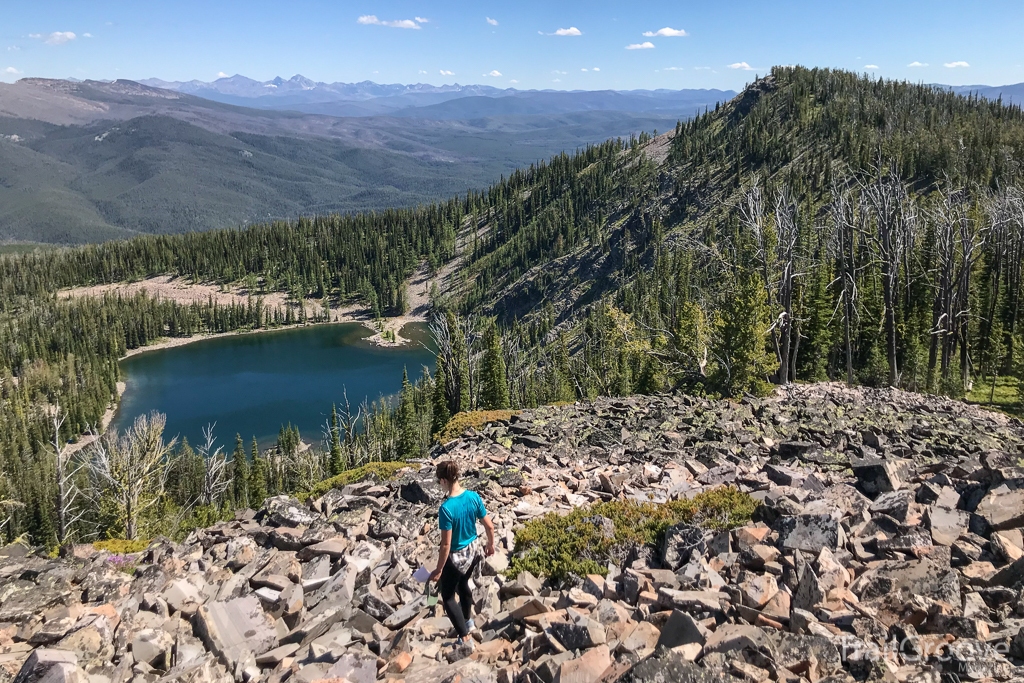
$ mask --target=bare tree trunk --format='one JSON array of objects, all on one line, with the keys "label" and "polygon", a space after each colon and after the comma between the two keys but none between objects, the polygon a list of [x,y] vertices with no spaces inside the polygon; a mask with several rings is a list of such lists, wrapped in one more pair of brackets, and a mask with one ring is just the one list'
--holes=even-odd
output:
[{"label": "bare tree trunk", "polygon": [[898,330],[896,312],[900,290],[900,273],[908,243],[911,241],[916,225],[916,214],[910,197],[905,186],[893,172],[881,178],[864,189],[863,196],[874,220],[874,230],[867,234],[874,246],[876,257],[881,265],[888,374],[887,382],[891,386],[898,386],[900,382],[898,363]]},{"label": "bare tree trunk", "polygon": [[75,466],[65,444],[61,442],[60,431],[67,417],[57,402],[51,413],[51,421],[53,432],[53,439],[51,443],[55,453],[55,468],[56,488],[55,507],[57,527],[56,534],[60,556],[66,556],[72,539],[73,527],[84,514],[84,510],[75,510],[81,492],[75,480],[82,466]]}]

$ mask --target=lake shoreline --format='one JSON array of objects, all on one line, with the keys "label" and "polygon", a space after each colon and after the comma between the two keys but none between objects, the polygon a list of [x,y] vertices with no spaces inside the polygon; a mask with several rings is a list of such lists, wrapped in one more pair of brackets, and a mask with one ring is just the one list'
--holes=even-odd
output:
[{"label": "lake shoreline", "polygon": [[[340,312],[336,318],[333,314],[331,320],[253,329],[242,329],[219,333],[202,333],[185,337],[163,337],[153,343],[130,349],[117,360],[121,361],[145,353],[179,347],[206,340],[241,335],[259,334],[300,329],[317,326],[348,324],[359,324],[374,334],[362,340],[374,345],[387,348],[401,347],[414,342],[399,333],[409,324],[426,323],[426,319],[419,316],[400,316],[384,319],[382,326],[379,330],[373,321]],[[383,338],[386,331],[394,334],[394,341]]]},{"label": "lake shoreline", "polygon": [[[422,365],[433,369],[434,359],[429,340],[422,325],[406,326],[403,337],[410,341],[390,349],[366,341],[372,336],[365,325],[355,323],[333,327],[321,323],[270,328],[259,332],[292,330],[290,334],[252,336],[246,332],[217,335],[221,341],[204,344],[195,343],[213,335],[198,335],[169,341],[183,348],[165,353],[136,353],[119,366],[128,390],[112,405],[113,418],[106,431],[125,430],[135,416],[156,410],[168,415],[167,434],[195,441],[206,423],[216,423],[222,436],[239,433],[257,439],[261,449],[272,446],[280,425],[291,424],[300,429],[305,442],[316,443],[333,404],[344,405],[351,398],[353,408],[400,392],[404,367],[415,373]],[[153,350],[159,344],[151,344],[144,349]]]}]

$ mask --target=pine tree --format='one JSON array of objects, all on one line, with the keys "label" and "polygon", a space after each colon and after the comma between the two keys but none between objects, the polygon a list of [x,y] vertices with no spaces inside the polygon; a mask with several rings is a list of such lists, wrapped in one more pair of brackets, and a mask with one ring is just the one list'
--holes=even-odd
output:
[{"label": "pine tree", "polygon": [[330,442],[329,465],[328,469],[331,476],[335,476],[343,472],[345,468],[344,458],[342,450],[338,415],[336,405],[332,405],[332,409],[330,427]]},{"label": "pine tree", "polygon": [[500,337],[496,324],[492,321],[488,326],[484,335],[485,348],[480,375],[481,389],[480,400],[481,408],[493,410],[510,408],[509,389],[505,362],[502,350]]},{"label": "pine tree", "polygon": [[738,396],[747,393],[765,396],[772,389],[766,378],[777,369],[777,358],[768,349],[768,319],[764,288],[753,274],[741,271],[733,277],[732,286],[719,310],[713,351],[718,361],[717,386],[725,395]]},{"label": "pine tree", "polygon": [[399,455],[402,459],[418,456],[420,451],[418,427],[414,393],[413,388],[408,379],[407,371],[403,369],[402,387],[399,399],[398,425],[399,431]]},{"label": "pine tree", "polygon": [[456,365],[456,371],[453,375],[456,386],[449,387],[449,397],[452,413],[463,412],[471,409],[469,358],[469,351],[462,333],[462,327],[452,310],[446,313],[448,326],[452,337],[451,353]]},{"label": "pine tree", "polygon": [[433,383],[432,406],[432,415],[431,434],[439,434],[451,418],[446,391],[447,374],[443,355],[438,353]]},{"label": "pine tree", "polygon": [[232,460],[232,492],[235,505],[240,508],[245,508],[249,506],[249,469],[247,457],[241,436],[237,433],[235,447]]},{"label": "pine tree", "polygon": [[268,497],[268,468],[266,460],[261,456],[255,435],[252,440],[251,451],[251,455],[252,459],[249,480],[249,499],[252,505],[257,506],[262,506],[263,501]]}]

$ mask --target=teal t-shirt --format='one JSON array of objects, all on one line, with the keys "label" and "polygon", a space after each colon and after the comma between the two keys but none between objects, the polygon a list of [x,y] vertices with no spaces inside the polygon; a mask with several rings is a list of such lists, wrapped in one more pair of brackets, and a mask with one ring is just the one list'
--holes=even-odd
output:
[{"label": "teal t-shirt", "polygon": [[439,512],[439,525],[441,530],[452,530],[451,552],[461,550],[478,537],[476,522],[486,517],[487,512],[480,496],[475,491],[465,490],[458,495],[448,498],[441,506]]}]

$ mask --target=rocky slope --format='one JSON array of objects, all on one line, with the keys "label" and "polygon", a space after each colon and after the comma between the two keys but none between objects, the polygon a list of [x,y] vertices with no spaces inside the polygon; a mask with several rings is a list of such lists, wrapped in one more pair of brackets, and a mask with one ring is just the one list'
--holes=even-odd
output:
[{"label": "rocky slope", "polygon": [[[0,681],[163,682],[372,680],[586,683],[601,681],[1007,680],[1024,677],[1024,593],[1024,467],[1024,424],[952,401],[899,392],[816,385],[792,387],[767,400],[730,403],[680,397],[638,397],[532,410],[468,434],[434,453],[458,460],[494,515],[500,552],[483,564],[476,583],[478,644],[472,657],[448,663],[450,624],[411,575],[419,565],[435,561],[438,495],[430,463],[412,464],[392,481],[356,483],[304,504],[283,497],[268,500],[261,511],[194,533],[180,546],[160,540],[138,555],[116,556],[81,545],[70,560],[57,560],[15,545],[0,550]],[[636,549],[621,565],[562,587],[525,573],[505,576],[516,528],[541,515],[614,499],[661,502],[725,485],[734,485],[762,502],[749,525],[720,533],[683,525],[670,528],[661,547]]]}]

